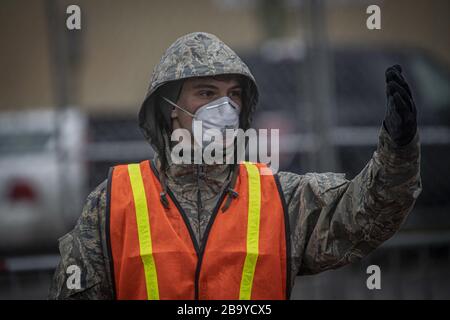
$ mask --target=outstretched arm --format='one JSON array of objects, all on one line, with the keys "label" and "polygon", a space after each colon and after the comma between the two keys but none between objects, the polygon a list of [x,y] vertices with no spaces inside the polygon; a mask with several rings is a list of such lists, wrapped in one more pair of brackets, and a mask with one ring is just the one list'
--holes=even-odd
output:
[{"label": "outstretched arm", "polygon": [[412,208],[421,190],[420,171],[420,149],[416,126],[416,111],[409,88],[401,75],[400,66],[393,66],[386,71],[387,91],[387,113],[380,132],[378,147],[372,158],[363,170],[352,180],[347,180],[343,174],[326,173],[320,174],[312,173],[301,176],[296,174],[280,172],[279,175],[282,188],[287,201],[290,219],[293,266],[293,274],[311,274],[338,267],[357,260],[366,255],[393,235],[398,230]]}]

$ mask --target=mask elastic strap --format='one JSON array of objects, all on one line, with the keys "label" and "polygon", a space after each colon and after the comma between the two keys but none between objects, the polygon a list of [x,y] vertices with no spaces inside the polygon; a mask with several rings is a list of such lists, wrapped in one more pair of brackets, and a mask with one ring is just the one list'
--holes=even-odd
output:
[{"label": "mask elastic strap", "polygon": [[171,105],[179,109],[184,112],[190,116],[194,118],[195,116],[195,115],[184,109],[180,107],[176,104],[170,100],[162,96],[163,99]]}]

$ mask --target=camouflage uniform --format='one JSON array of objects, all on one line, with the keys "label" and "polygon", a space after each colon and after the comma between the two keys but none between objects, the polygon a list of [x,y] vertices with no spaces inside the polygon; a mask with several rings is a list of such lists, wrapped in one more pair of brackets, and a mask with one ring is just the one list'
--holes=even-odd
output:
[{"label": "camouflage uniform", "polygon": [[[296,275],[314,274],[329,269],[334,269],[362,258],[392,236],[398,230],[412,208],[421,191],[420,170],[420,147],[417,133],[410,143],[401,147],[395,144],[383,126],[380,130],[378,146],[367,166],[353,180],[347,180],[344,174],[328,173],[310,173],[303,175],[286,172],[278,172],[281,188],[287,204],[289,218],[291,250],[291,290]],[[154,111],[159,103],[156,92],[158,88],[171,81],[196,76],[208,76],[231,73],[244,75],[247,79],[240,126],[245,129],[249,127],[258,96],[256,84],[249,70],[234,52],[213,35],[202,33],[193,33],[178,39],[166,52],[154,71],[149,90],[140,113],[140,124],[146,137],[157,152],[155,159],[160,176],[165,176],[165,183],[185,211],[198,243],[202,243],[207,224],[220,195],[232,176],[231,165],[173,165],[168,154],[170,149],[166,132],[160,127]],[[59,240],[61,260],[55,273],[49,295],[49,299],[114,299],[113,284],[105,234],[106,196],[107,184],[106,180],[89,195],[81,216],[73,230]],[[65,286],[68,278],[66,271],[69,265],[78,265],[81,270],[81,289],[69,289]]]}]

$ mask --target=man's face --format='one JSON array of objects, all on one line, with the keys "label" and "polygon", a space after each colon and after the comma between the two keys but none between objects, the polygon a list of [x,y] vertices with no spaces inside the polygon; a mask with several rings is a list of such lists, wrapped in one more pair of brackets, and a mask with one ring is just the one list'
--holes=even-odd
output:
[{"label": "man's face", "polygon": [[[242,87],[237,76],[229,75],[223,75],[223,76],[191,78],[184,81],[182,89],[177,104],[178,105],[193,114],[202,106],[221,97],[227,96],[232,100],[240,107],[242,106]],[[171,115],[172,119],[172,129],[183,128],[191,131],[193,118],[184,112],[175,108],[174,108]]]}]

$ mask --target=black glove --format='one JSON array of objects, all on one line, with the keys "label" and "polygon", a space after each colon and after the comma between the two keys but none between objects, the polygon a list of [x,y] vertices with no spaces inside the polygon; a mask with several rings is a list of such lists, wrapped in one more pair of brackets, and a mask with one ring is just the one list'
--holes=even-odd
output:
[{"label": "black glove", "polygon": [[409,86],[401,74],[402,70],[399,65],[395,65],[386,69],[386,82],[387,108],[384,121],[384,125],[390,136],[398,146],[403,146],[409,143],[413,138],[417,130],[416,109]]}]

